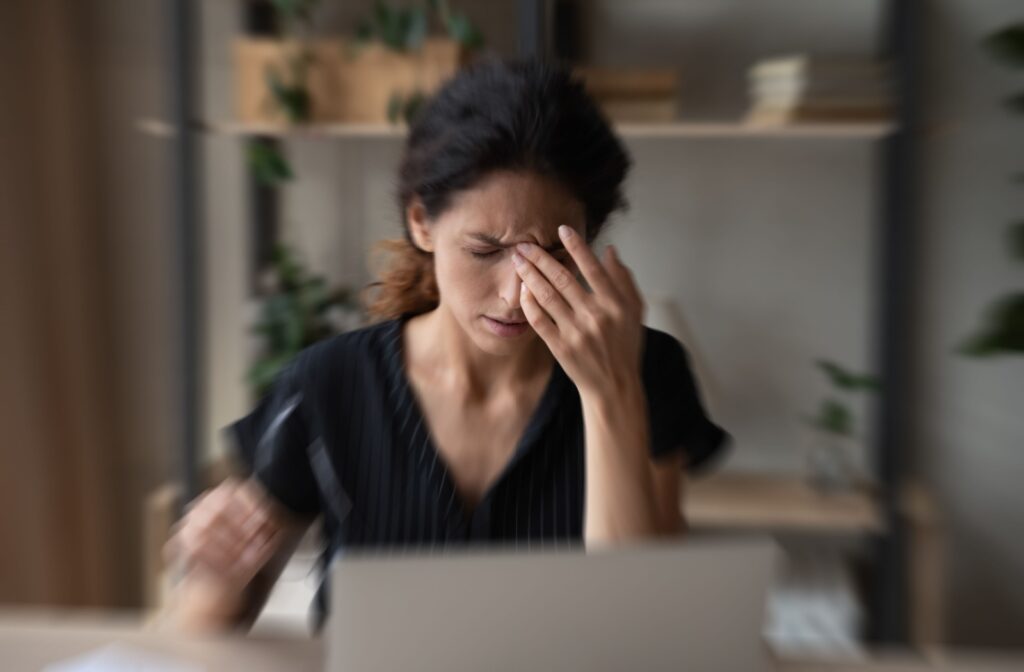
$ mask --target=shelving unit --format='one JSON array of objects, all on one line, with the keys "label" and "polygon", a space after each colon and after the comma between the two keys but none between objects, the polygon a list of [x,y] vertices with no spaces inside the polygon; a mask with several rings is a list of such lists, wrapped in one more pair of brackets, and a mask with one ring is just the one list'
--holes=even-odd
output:
[{"label": "shelving unit", "polygon": [[[890,123],[850,123],[804,124],[775,127],[754,125],[742,122],[680,122],[668,123],[616,123],[616,133],[625,138],[653,138],[660,139],[683,138],[755,138],[863,140],[880,139],[894,132],[895,126]],[[193,132],[253,138],[291,139],[296,138],[330,138],[403,139],[407,133],[407,127],[387,124],[358,124],[352,123],[307,125],[295,126],[246,123],[230,121],[194,122],[190,125]],[[157,119],[144,119],[137,124],[140,131],[158,137],[172,137],[175,132],[173,125]]]},{"label": "shelving unit", "polygon": [[[878,152],[878,209],[874,227],[879,257],[875,262],[875,291],[880,319],[874,326],[874,361],[883,383],[878,399],[873,451],[877,472],[875,489],[823,505],[821,498],[790,483],[710,481],[693,485],[691,517],[721,524],[724,516],[764,527],[780,526],[817,530],[838,530],[867,535],[872,542],[875,568],[870,605],[870,638],[877,642],[904,643],[908,642],[908,528],[901,500],[906,460],[904,448],[912,399],[909,381],[912,283],[915,271],[916,192],[920,94],[919,35],[917,19],[922,13],[922,0],[885,0],[884,47],[880,56],[892,64],[898,98],[893,123],[841,124],[811,124],[781,127],[753,126],[737,121],[618,125],[618,132],[626,138],[796,140],[876,141]],[[170,140],[174,150],[174,188],[181,283],[182,363],[185,373],[181,393],[183,438],[181,475],[185,493],[197,493],[198,440],[201,412],[198,361],[201,250],[198,245],[198,161],[195,142],[202,133],[236,136],[248,143],[276,143],[285,138],[351,139],[372,138],[401,139],[406,133],[400,126],[343,124],[296,128],[250,125],[227,121],[198,121],[193,115],[196,81],[192,47],[198,35],[193,0],[166,0],[170,35],[171,107],[168,121],[146,120],[139,123],[141,131]],[[548,57],[549,35],[559,35],[548,22],[547,0],[518,0],[520,54],[540,58]],[[250,181],[249,190],[251,227],[256,244],[255,264],[263,257],[259,241],[275,234],[278,205],[275,191]],[[267,35],[270,26],[268,6],[256,0],[241,0],[247,30]]]}]

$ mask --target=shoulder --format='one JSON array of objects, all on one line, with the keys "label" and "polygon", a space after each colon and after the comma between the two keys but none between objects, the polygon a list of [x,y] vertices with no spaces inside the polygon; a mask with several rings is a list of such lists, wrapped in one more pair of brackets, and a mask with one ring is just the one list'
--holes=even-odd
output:
[{"label": "shoulder", "polygon": [[293,367],[307,375],[309,371],[332,367],[339,364],[353,361],[367,363],[371,360],[386,356],[387,351],[394,345],[394,340],[399,334],[399,325],[397,320],[389,320],[333,336],[305,348],[293,360]]},{"label": "shoulder", "polygon": [[688,354],[681,342],[670,334],[644,326],[644,341],[642,361],[642,369],[644,373],[645,379],[664,377],[665,373],[674,374],[680,373],[680,369],[688,370]]}]

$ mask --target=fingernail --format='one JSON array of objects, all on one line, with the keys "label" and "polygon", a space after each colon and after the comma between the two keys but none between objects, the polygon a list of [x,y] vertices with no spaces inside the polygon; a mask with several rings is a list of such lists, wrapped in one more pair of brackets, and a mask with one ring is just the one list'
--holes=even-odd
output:
[{"label": "fingernail", "polygon": [[559,225],[558,230],[559,236],[564,240],[568,240],[574,235],[574,231],[570,227],[566,225]]},{"label": "fingernail", "polygon": [[523,242],[516,245],[517,250],[524,255],[529,253],[532,248],[530,243]]},{"label": "fingernail", "polygon": [[523,258],[517,253],[512,253],[512,262],[516,267],[520,267],[523,263]]}]

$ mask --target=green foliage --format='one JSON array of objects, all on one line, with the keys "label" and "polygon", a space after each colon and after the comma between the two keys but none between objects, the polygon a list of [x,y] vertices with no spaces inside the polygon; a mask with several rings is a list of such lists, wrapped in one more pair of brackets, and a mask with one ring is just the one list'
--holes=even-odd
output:
[{"label": "green foliage", "polygon": [[[995,300],[986,311],[981,328],[956,349],[960,354],[972,357],[987,357],[999,355],[1024,354],[1024,292],[1018,291]],[[1018,23],[997,31],[986,38],[983,44],[993,56],[1011,67],[1024,68],[1024,23]],[[1019,261],[1024,261],[1024,219],[1009,225],[1007,243],[1011,256]],[[1015,113],[1024,114],[1024,91],[1009,97],[1004,101],[1007,107]],[[1017,173],[1011,178],[1018,183],[1024,183],[1024,173]]]},{"label": "green foliage", "polygon": [[310,120],[311,110],[311,97],[308,89],[307,72],[315,57],[310,51],[303,48],[293,55],[287,56],[285,65],[288,71],[285,75],[276,66],[268,66],[265,75],[267,85],[271,95],[271,102],[281,109],[290,123],[302,123]]},{"label": "green foliage", "polygon": [[[835,398],[827,398],[821,403],[817,415],[805,419],[811,426],[823,431],[847,437],[854,436],[854,415],[847,404]],[[833,362],[825,360],[816,360],[815,364],[824,374],[837,391],[848,396],[860,392],[873,392],[881,388],[878,378],[868,375],[854,373]]]},{"label": "green foliage", "polygon": [[261,184],[268,186],[275,186],[294,178],[293,172],[289,164],[282,154],[272,145],[262,142],[254,142],[249,145],[248,160],[249,169],[256,180]]},{"label": "green foliage", "polygon": [[984,45],[993,56],[1011,67],[1024,67],[1024,23],[1019,23],[997,31],[987,37],[984,41]]},{"label": "green foliage", "polygon": [[292,250],[283,245],[277,245],[274,251],[272,269],[275,289],[263,299],[260,316],[253,330],[261,336],[262,354],[248,370],[248,382],[257,395],[264,394],[281,368],[304,348],[335,333],[326,315],[332,307],[355,307],[352,298],[346,289],[330,291],[324,278],[310,273],[303,265]]},{"label": "green foliage", "polygon": [[824,372],[834,386],[840,389],[851,391],[863,390],[876,391],[881,386],[877,378],[869,375],[855,374],[835,363],[827,360],[816,360],[815,365]]},{"label": "green foliage", "polygon": [[811,425],[824,431],[844,436],[853,436],[853,418],[852,413],[846,405],[834,399],[824,399],[816,416],[806,419]]},{"label": "green foliage", "polygon": [[987,309],[984,325],[979,332],[960,346],[959,350],[961,354],[974,357],[985,357],[1009,354],[1024,354],[1024,292],[1018,292],[998,299]]},{"label": "green foliage", "polygon": [[446,0],[428,0],[428,4],[435,11],[451,38],[468,50],[474,50],[482,48],[485,43],[483,35],[464,13],[452,10]]},{"label": "green foliage", "polygon": [[291,34],[296,32],[299,27],[307,29],[311,27],[314,12],[320,4],[320,0],[271,0],[271,4],[275,11],[283,27],[285,33]]},{"label": "green foliage", "polygon": [[394,92],[389,99],[387,114],[388,120],[395,125],[402,120],[407,124],[411,122],[427,99],[421,91],[415,91],[407,97],[398,92]]},{"label": "green foliage", "polygon": [[432,17],[440,23],[451,38],[468,50],[479,49],[485,44],[483,35],[465,14],[451,10],[446,0],[428,0],[421,6],[396,6],[381,0],[376,0],[370,17],[360,21],[357,25],[355,36],[357,44],[364,44],[377,40],[393,50],[403,52],[416,50],[421,47],[430,31]]}]

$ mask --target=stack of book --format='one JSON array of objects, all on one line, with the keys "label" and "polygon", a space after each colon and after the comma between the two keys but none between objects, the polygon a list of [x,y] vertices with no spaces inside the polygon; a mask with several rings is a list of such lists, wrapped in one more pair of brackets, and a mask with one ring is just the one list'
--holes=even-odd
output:
[{"label": "stack of book", "polygon": [[748,78],[751,107],[745,121],[758,125],[780,125],[796,123],[831,122],[860,122],[883,121],[890,118],[892,111],[889,67],[884,62],[868,58],[819,57],[808,55],[791,55],[759,61],[749,69]]},{"label": "stack of book", "polygon": [[635,69],[592,67],[576,67],[576,73],[582,80],[587,90],[599,104],[610,120],[618,122],[671,122],[677,118],[677,102],[678,74],[672,69]]}]

